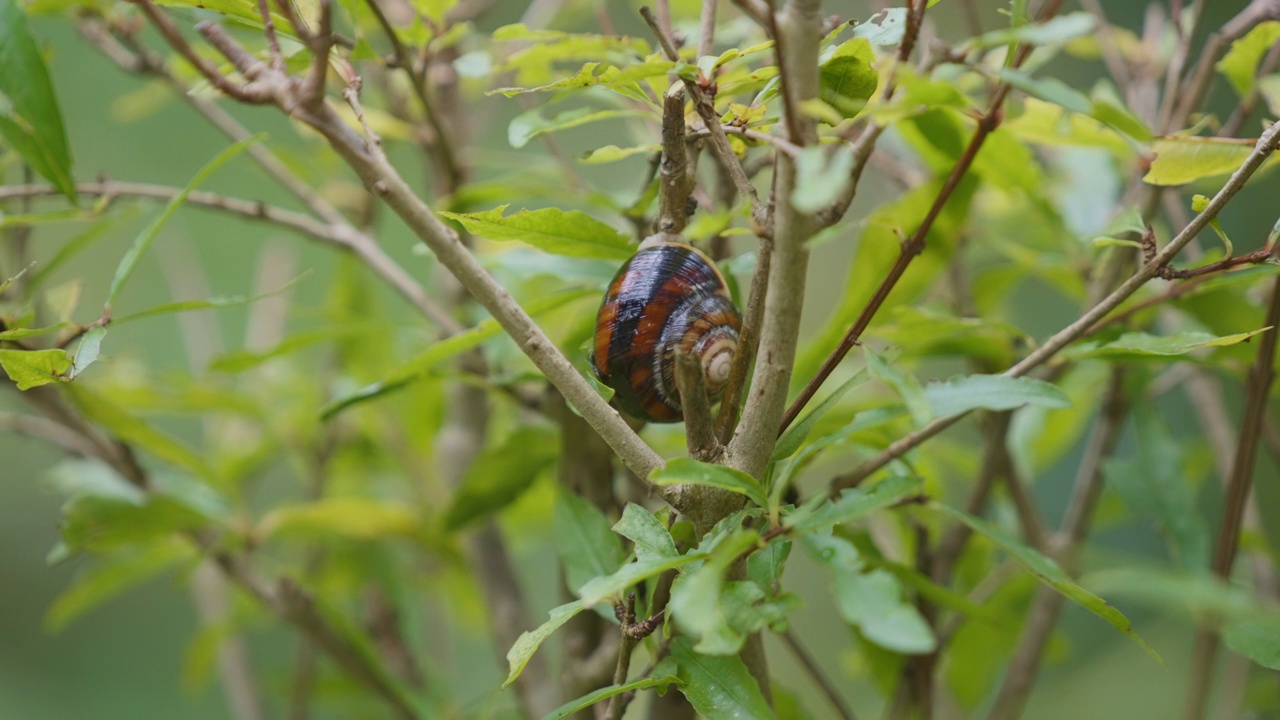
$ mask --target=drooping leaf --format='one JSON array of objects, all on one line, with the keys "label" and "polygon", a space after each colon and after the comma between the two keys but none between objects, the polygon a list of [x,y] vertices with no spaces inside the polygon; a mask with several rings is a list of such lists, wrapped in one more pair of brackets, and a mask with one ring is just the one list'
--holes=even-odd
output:
[{"label": "drooping leaf", "polygon": [[664,687],[674,684],[679,685],[684,683],[679,677],[669,675],[658,677],[647,677],[631,681],[621,685],[610,685],[586,694],[567,703],[544,716],[543,720],[562,720],[603,700],[628,692],[659,687]]},{"label": "drooping leaf", "polygon": [[602,164],[620,161],[638,154],[650,154],[660,151],[660,145],[651,144],[628,147],[620,147],[616,145],[610,144],[595,149],[578,158],[579,162],[585,164]]},{"label": "drooping leaf", "polygon": [[261,139],[261,136],[254,136],[232,144],[217,154],[211,161],[201,168],[187,185],[169,201],[164,209],[136,238],[133,244],[122,257],[117,267],[110,288],[106,304],[108,308],[115,304],[121,291],[140,261],[142,256],[154,241],[163,227],[173,215],[185,202],[189,194],[197,188],[224,164]]},{"label": "drooping leaf", "polygon": [[549,118],[543,117],[540,110],[536,108],[521,114],[512,120],[508,127],[508,142],[514,148],[522,148],[531,140],[539,136],[570,129],[603,120],[624,117],[634,117],[642,114],[632,110],[595,110],[585,107],[564,112]]},{"label": "drooping leaf", "polygon": [[39,47],[29,32],[25,14],[17,0],[0,0],[0,134],[30,167],[50,182],[74,203],[76,195],[72,174],[72,160],[62,120],[49,74]]},{"label": "drooping leaf", "polygon": [[334,496],[303,504],[277,507],[263,517],[257,528],[258,535],[264,539],[280,535],[337,536],[358,540],[371,540],[386,537],[413,537],[421,533],[424,519],[415,509],[403,503],[387,502],[359,496]]},{"label": "drooping leaf", "polygon": [[489,515],[516,501],[558,454],[557,434],[545,428],[524,427],[515,431],[500,444],[481,453],[467,470],[462,482],[454,496],[444,518],[445,529],[452,532],[464,527],[478,519]]},{"label": "drooping leaf", "polygon": [[[1161,186],[1181,185],[1201,179],[1232,173],[1240,167],[1252,152],[1254,143],[1231,138],[1218,138],[1170,136],[1157,138],[1151,147],[1156,156],[1143,180],[1149,184]],[[1273,156],[1264,163],[1265,168],[1277,163],[1277,157]]]},{"label": "drooping leaf", "polygon": [[842,618],[859,629],[867,639],[883,648],[906,654],[929,653],[936,647],[936,641],[928,624],[913,605],[903,597],[902,590],[894,576],[883,570],[864,571],[864,564],[854,546],[844,538],[819,535],[807,535],[802,537],[806,548],[815,560],[827,568],[832,576],[838,609]]},{"label": "drooping leaf", "polygon": [[771,460],[775,462],[789,457],[799,450],[816,424],[849,390],[865,381],[865,368],[856,373],[832,392],[802,418],[791,425],[776,443]]},{"label": "drooping leaf", "polygon": [[554,538],[570,588],[579,588],[593,579],[609,576],[617,571],[626,557],[619,537],[612,532],[610,521],[601,510],[573,492],[565,490],[556,496]]},{"label": "drooping leaf", "polygon": [[514,240],[524,242],[551,253],[576,257],[625,259],[634,252],[634,246],[626,236],[609,226],[579,211],[566,211],[555,208],[535,210],[523,210],[510,215],[504,215],[507,205],[477,213],[462,213],[440,212],[442,216],[456,220],[470,232],[478,236],[497,241]]},{"label": "drooping leaf", "polygon": [[677,675],[684,683],[679,689],[702,717],[708,720],[740,720],[744,718],[765,719],[774,717],[756,682],[739,657],[735,655],[710,656],[698,653],[693,649],[693,640],[686,637],[675,637],[671,643],[671,655],[677,664]]},{"label": "drooping leaf", "polygon": [[82,384],[73,383],[66,386],[72,398],[83,413],[108,429],[120,438],[201,479],[212,479],[215,475],[203,456],[179,440],[157,429],[106,397]]},{"label": "drooping leaf", "polygon": [[72,585],[58,595],[45,614],[45,627],[51,632],[57,632],[94,608],[191,556],[191,551],[183,544],[175,542],[159,542],[131,551],[125,551],[103,558],[100,563],[77,577]]},{"label": "drooping leaf", "polygon": [[1273,670],[1280,670],[1280,615],[1272,615],[1238,621],[1228,626],[1223,635],[1223,639],[1231,650],[1246,657],[1261,666]]},{"label": "drooping leaf", "polygon": [[633,541],[637,559],[642,561],[672,558],[679,555],[673,538],[665,526],[649,511],[633,503],[628,503],[620,520],[613,525],[613,531]]},{"label": "drooping leaf", "polygon": [[1150,657],[1163,664],[1163,659],[1133,631],[1130,621],[1118,610],[1101,598],[1072,581],[1053,560],[1033,549],[1022,544],[1007,534],[968,514],[934,501],[930,507],[963,523],[992,542],[1041,581],[1073,602],[1104,620],[1138,644]]},{"label": "drooping leaf", "polygon": [[62,380],[66,372],[73,366],[63,349],[28,350],[0,349],[0,367],[16,385],[18,390],[25,390]]},{"label": "drooping leaf", "polygon": [[743,495],[763,508],[767,503],[763,489],[758,480],[747,474],[729,467],[707,463],[688,458],[675,458],[651,472],[649,480],[660,486],[667,486],[686,483],[714,487]]},{"label": "drooping leaf", "polygon": [[928,384],[923,390],[936,418],[969,411],[974,409],[1009,410],[1030,404],[1051,408],[1065,408],[1071,405],[1070,399],[1059,389],[1051,383],[1031,378],[976,374],[952,379],[945,382]]},{"label": "drooping leaf", "polygon": [[522,633],[506,654],[509,665],[509,674],[503,684],[504,689],[517,679],[540,644],[549,637],[563,624],[583,610],[585,606],[581,600],[575,600],[552,609],[549,614],[549,619],[536,629]]}]

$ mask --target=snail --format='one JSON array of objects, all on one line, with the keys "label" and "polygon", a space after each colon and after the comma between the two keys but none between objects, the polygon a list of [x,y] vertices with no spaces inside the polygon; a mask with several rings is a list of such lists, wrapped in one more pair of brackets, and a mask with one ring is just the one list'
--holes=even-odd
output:
[{"label": "snail", "polygon": [[590,364],[601,381],[615,391],[615,404],[633,417],[655,422],[679,422],[683,415],[675,377],[675,354],[677,347],[700,360],[709,396],[722,390],[729,376],[737,346],[741,315],[732,301],[722,275],[707,256],[690,246],[669,242],[645,243],[620,269],[608,287],[597,316]]}]

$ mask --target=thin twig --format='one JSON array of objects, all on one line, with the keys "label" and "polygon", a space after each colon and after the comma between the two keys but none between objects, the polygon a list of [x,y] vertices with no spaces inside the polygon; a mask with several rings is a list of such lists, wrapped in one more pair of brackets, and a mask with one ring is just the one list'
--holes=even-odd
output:
[{"label": "thin twig", "polygon": [[659,233],[678,234],[684,230],[689,217],[688,206],[692,186],[686,141],[684,103],[685,93],[681,85],[673,85],[663,97],[662,136],[662,150],[659,168],[659,211],[656,229]]},{"label": "thin twig", "polygon": [[789,628],[780,634],[781,638],[820,690],[831,706],[842,720],[857,720],[854,712],[841,695],[834,683],[829,679],[821,666],[801,643],[793,628]]},{"label": "thin twig", "polygon": [[[1280,122],[1275,122],[1261,135],[1250,155],[1200,213],[1162,250],[1141,268],[1073,322],[1045,341],[1041,346],[1003,373],[1007,377],[1021,377],[1048,361],[1066,346],[1084,336],[1102,319],[1150,280],[1208,225],[1280,144]],[[851,472],[833,479],[831,492],[837,495],[842,488],[855,486],[872,473],[959,421],[965,414],[959,414],[937,419],[896,441],[883,451],[860,465]]]},{"label": "thin twig", "polygon": [[[1226,489],[1221,521],[1210,569],[1213,574],[1225,580],[1230,576],[1239,545],[1242,524],[1257,462],[1257,453],[1271,387],[1274,380],[1277,337],[1280,333],[1280,278],[1272,282],[1265,323],[1272,329],[1260,339],[1257,355],[1245,386],[1245,404],[1230,475]],[[1196,634],[1188,683],[1189,689],[1184,715],[1185,720],[1198,720],[1203,716],[1212,680],[1212,664],[1217,651],[1218,637],[1211,628],[1201,627]]]}]

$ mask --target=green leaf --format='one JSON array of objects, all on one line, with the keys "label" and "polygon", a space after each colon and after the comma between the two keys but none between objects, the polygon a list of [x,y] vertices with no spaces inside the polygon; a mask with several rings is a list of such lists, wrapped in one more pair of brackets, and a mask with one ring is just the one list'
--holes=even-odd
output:
[{"label": "green leaf", "polygon": [[[156,4],[162,6],[207,10],[219,13],[238,24],[261,30],[263,26],[261,14],[256,3],[245,0],[156,0]],[[296,40],[298,36],[289,20],[275,11],[270,12],[277,33]],[[307,6],[306,0],[295,2],[295,8],[301,10]],[[307,20],[309,13],[303,12],[303,21]]]},{"label": "green leaf", "polygon": [[545,468],[552,464],[559,453],[558,434],[546,428],[523,427],[513,432],[500,446],[485,450],[469,467],[445,515],[444,522],[447,531],[456,531],[477,520],[498,511],[517,500]]},{"label": "green leaf", "polygon": [[261,139],[260,135],[244,139],[229,146],[219,153],[194,176],[187,186],[170,200],[163,211],[138,235],[133,244],[120,260],[110,287],[106,304],[108,308],[115,303],[124,286],[136,268],[142,256],[154,241],[163,227],[186,200],[190,193],[197,188],[224,164]]},{"label": "green leaf", "polygon": [[853,544],[843,538],[808,534],[802,540],[812,556],[830,571],[834,585],[837,607],[841,617],[860,630],[866,639],[886,649],[905,654],[919,654],[931,652],[936,648],[936,640],[929,626],[914,605],[906,600],[895,577],[887,571],[877,569],[862,573],[864,564]]},{"label": "green leaf", "polygon": [[1247,96],[1254,90],[1258,65],[1268,51],[1280,38],[1280,21],[1271,20],[1259,23],[1243,36],[1233,42],[1229,50],[1214,67],[1225,76],[1241,99]]},{"label": "green leaf", "polygon": [[87,612],[183,560],[190,558],[191,552],[185,544],[174,542],[160,542],[105,558],[77,577],[72,585],[58,595],[45,614],[44,625],[49,632],[58,632]]},{"label": "green leaf", "polygon": [[935,417],[943,417],[970,411],[974,409],[1009,410],[1030,404],[1051,408],[1064,408],[1072,406],[1070,400],[1060,389],[1048,382],[1024,377],[1016,378],[999,375],[988,375],[979,374],[955,378],[942,383],[931,383],[923,389]]},{"label": "green leaf", "polygon": [[63,349],[26,350],[0,349],[0,367],[16,385],[18,390],[24,390],[63,380],[64,375],[73,365]]},{"label": "green leaf", "polygon": [[669,531],[651,512],[633,503],[628,503],[620,520],[612,526],[613,531],[633,541],[637,559],[642,561],[677,557],[679,554],[674,541]]},{"label": "green leaf", "polygon": [[[590,87],[603,87],[618,90],[637,81],[680,71],[685,65],[656,57],[652,57],[640,63],[619,68],[598,62],[587,62],[572,76],[544,85],[533,87],[504,87],[487,91],[486,95],[501,94],[509,98],[521,94],[536,92],[559,91],[572,91]],[[603,71],[596,71],[603,66]]]},{"label": "green leaf", "polygon": [[671,558],[657,558],[629,563],[611,575],[604,577],[597,577],[581,586],[577,591],[586,606],[591,607],[608,599],[618,599],[623,592],[640,582],[693,561],[705,558],[705,553],[691,553]]},{"label": "green leaf", "polygon": [[868,346],[863,347],[867,363],[867,367],[873,377],[895,390],[903,400],[915,423],[922,426],[933,419],[933,410],[918,380],[895,364],[891,364]]},{"label": "green leaf", "polygon": [[708,559],[693,572],[681,575],[672,586],[669,609],[671,616],[683,630],[699,640],[694,650],[707,655],[726,655],[738,653],[745,641],[745,635],[731,627],[720,601],[727,571],[737,558],[759,541],[759,534],[751,530],[738,529],[717,542]]},{"label": "green leaf", "polygon": [[1078,605],[1101,618],[1134,641],[1151,657],[1162,664],[1164,660],[1133,631],[1130,621],[1118,610],[1101,598],[1072,581],[1053,560],[1033,549],[1022,544],[1007,534],[966,513],[933,501],[930,507],[964,524],[990,540],[1043,583]]},{"label": "green leaf", "polygon": [[688,458],[675,458],[650,473],[649,480],[660,486],[667,486],[686,483],[714,487],[744,495],[759,506],[764,507],[767,503],[763,490],[758,480],[747,474],[729,467],[707,463]]},{"label": "green leaf", "polygon": [[0,0],[0,134],[31,168],[48,180],[74,203],[76,194],[71,171],[72,161],[62,120],[48,71],[39,48],[28,30],[25,14],[16,0]]},{"label": "green leaf", "polygon": [[585,164],[604,164],[622,160],[638,154],[650,154],[660,151],[661,145],[652,144],[628,147],[625,148],[610,144],[590,151],[578,158],[578,162]]},{"label": "green leaf", "polygon": [[[1231,173],[1241,167],[1253,150],[1253,141],[1221,138],[1169,136],[1157,138],[1152,145],[1155,158],[1143,179],[1146,183],[1160,186],[1181,185],[1202,179]],[[1265,161],[1264,167],[1268,167],[1277,162],[1277,155]]]},{"label": "green leaf", "polygon": [[659,677],[649,677],[631,681],[621,685],[609,685],[582,696],[563,705],[545,716],[542,720],[562,720],[603,700],[628,692],[683,683],[681,679],[675,676],[667,675]]},{"label": "green leaf", "polygon": [[1280,616],[1274,615],[1242,620],[1227,627],[1223,635],[1223,639],[1231,650],[1248,658],[1259,665],[1272,670],[1280,670]]},{"label": "green leaf", "polygon": [[[336,399],[325,405],[320,412],[321,420],[328,420],[353,406],[391,394],[427,376],[434,367],[444,361],[479,346],[484,342],[504,334],[501,325],[491,318],[479,323],[475,326],[431,345],[421,352],[398,365],[382,379]],[[532,318],[588,297],[598,300],[601,294],[600,289],[592,287],[570,289],[539,298],[527,304],[525,310]]]},{"label": "green leaf", "polygon": [[446,212],[437,213],[459,222],[470,232],[478,236],[497,241],[517,240],[554,254],[586,258],[626,259],[634,253],[634,247],[629,238],[611,227],[579,211],[566,211],[555,208],[524,210],[504,217],[507,205],[487,211],[466,214]]},{"label": "green leaf", "polygon": [[854,38],[838,47],[833,55],[820,66],[819,98],[840,112],[844,118],[853,118],[862,110],[877,88],[879,77],[872,64],[875,58],[869,42],[864,38]]},{"label": "green leaf", "polygon": [[834,202],[851,184],[854,159],[852,150],[847,145],[838,145],[828,154],[828,146],[813,146],[802,149],[796,160],[797,181],[790,198],[793,208],[804,213],[813,213]]},{"label": "green leaf", "polygon": [[163,496],[148,496],[139,502],[124,500],[116,496],[85,495],[71,498],[63,509],[62,539],[69,549],[101,552],[129,544],[149,541],[180,531],[201,528],[207,524],[207,518],[179,502]]},{"label": "green leaf", "polygon": [[710,656],[697,653],[693,648],[693,641],[686,637],[675,637],[670,644],[671,655],[677,663],[677,675],[685,684],[679,688],[699,714],[708,720],[740,720],[744,718],[762,719],[774,717],[756,682],[740,658],[735,655],[721,656]]},{"label": "green leaf", "polygon": [[1093,103],[1087,96],[1055,77],[1035,78],[1024,72],[1012,69],[1001,69],[998,77],[1013,87],[1035,98],[1058,105],[1070,111],[1091,116],[1093,109]]},{"label": "green leaf", "polygon": [[214,478],[214,474],[202,455],[176,439],[156,429],[107,398],[81,384],[68,384],[67,389],[75,403],[85,415],[102,425],[122,440],[145,450],[162,460],[190,473],[196,477],[208,480]]},{"label": "green leaf", "polygon": [[73,378],[78,376],[90,365],[96,361],[100,353],[101,342],[105,337],[107,330],[106,326],[93,327],[83,335],[77,348],[72,369],[68,377]]},{"label": "green leaf", "polygon": [[779,582],[782,576],[785,565],[793,546],[793,541],[786,539],[779,539],[771,542],[761,549],[748,556],[747,563],[747,571],[748,577],[767,593],[773,594],[775,583]]},{"label": "green leaf", "polygon": [[801,419],[790,426],[779,439],[775,446],[771,461],[775,462],[791,456],[801,447],[817,423],[848,391],[866,380],[865,368],[857,372],[829,395]]},{"label": "green leaf", "polygon": [[1129,332],[1112,341],[1101,344],[1095,341],[1083,343],[1073,347],[1062,353],[1062,357],[1071,359],[1095,358],[1137,360],[1145,358],[1183,355],[1202,348],[1221,347],[1237,344],[1270,329],[1265,328],[1249,332],[1220,336],[1198,331],[1187,331],[1165,336],[1157,336],[1142,332]]},{"label": "green leaf", "polygon": [[539,136],[578,127],[595,122],[614,118],[643,116],[641,112],[630,110],[609,110],[597,111],[587,107],[583,107],[561,113],[550,118],[544,118],[539,108],[535,108],[519,115],[511,121],[508,127],[508,142],[514,148],[522,148],[531,140]]},{"label": "green leaf", "polygon": [[130,314],[112,318],[112,325],[118,325],[138,320],[167,314],[200,310],[218,309],[250,305],[265,299],[285,293],[311,274],[311,269],[274,290],[251,296],[240,295],[226,296],[217,296],[205,299],[180,301],[168,303]]},{"label": "green leaf", "polygon": [[263,517],[257,528],[257,535],[264,539],[283,534],[297,534],[311,537],[324,536],[338,536],[356,540],[371,540],[387,537],[414,537],[420,534],[424,520],[416,509],[404,504],[356,496],[334,496],[299,505],[277,507]]},{"label": "green leaf", "polygon": [[868,488],[846,488],[837,500],[820,499],[817,505],[807,504],[786,516],[785,524],[794,534],[805,534],[863,517],[881,509],[892,506],[911,496],[920,492],[920,481],[914,477],[902,475],[894,475]]},{"label": "green leaf", "polygon": [[872,15],[866,22],[860,23],[854,27],[852,34],[854,38],[863,38],[872,44],[882,46],[899,44],[904,34],[906,23],[906,8],[895,7],[879,11]]},{"label": "green leaf", "polygon": [[562,562],[569,588],[579,588],[593,579],[608,576],[618,571],[626,556],[619,537],[612,532],[611,522],[601,510],[573,492],[566,490],[557,494],[555,509],[554,540]]},{"label": "green leaf", "polygon": [[1091,13],[1082,11],[1058,16],[1041,23],[1033,23],[992,31],[971,40],[969,44],[976,48],[986,48],[1019,43],[1033,45],[1045,45],[1063,42],[1092,34],[1096,27],[1096,20]]},{"label": "green leaf", "polygon": [[554,633],[554,631],[585,608],[584,603],[578,600],[558,606],[550,611],[548,620],[534,630],[522,633],[506,654],[510,669],[509,674],[503,684],[504,689],[517,679],[540,644]]}]

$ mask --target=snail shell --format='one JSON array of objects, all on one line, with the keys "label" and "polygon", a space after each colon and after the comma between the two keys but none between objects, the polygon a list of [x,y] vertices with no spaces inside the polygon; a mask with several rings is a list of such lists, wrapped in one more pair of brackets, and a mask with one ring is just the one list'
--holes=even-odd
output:
[{"label": "snail shell", "polygon": [[709,258],[692,247],[675,243],[662,242],[644,246],[620,269],[608,287],[597,317],[591,363],[600,381],[614,389],[616,405],[632,416],[655,422],[677,422],[683,417],[675,376],[675,349],[700,359],[708,391],[712,396],[721,391],[729,376],[737,346],[741,314],[732,302],[723,277]]}]

